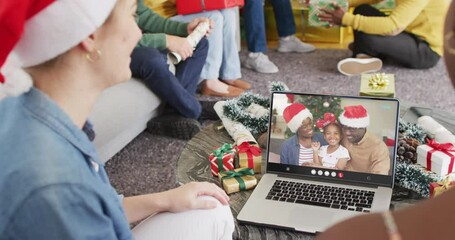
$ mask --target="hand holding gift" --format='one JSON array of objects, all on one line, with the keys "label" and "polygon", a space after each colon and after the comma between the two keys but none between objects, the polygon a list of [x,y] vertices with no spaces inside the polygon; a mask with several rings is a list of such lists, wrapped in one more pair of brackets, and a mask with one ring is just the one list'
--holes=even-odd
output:
[{"label": "hand holding gift", "polygon": [[318,27],[323,26],[327,27],[335,25],[342,25],[342,19],[344,15],[348,8],[348,0],[309,0],[310,5],[308,19],[310,26],[316,26]]}]

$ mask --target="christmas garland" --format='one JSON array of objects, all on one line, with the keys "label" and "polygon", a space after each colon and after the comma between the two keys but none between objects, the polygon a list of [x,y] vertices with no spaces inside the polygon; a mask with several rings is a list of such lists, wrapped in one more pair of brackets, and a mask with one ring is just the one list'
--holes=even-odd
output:
[{"label": "christmas garland", "polygon": [[238,97],[238,98],[226,101],[226,103],[223,108],[225,116],[233,121],[237,121],[243,124],[253,135],[261,133],[267,131],[269,116],[268,114],[260,116],[255,116],[245,111],[247,107],[254,103],[268,109],[270,105],[269,99],[259,95],[247,92]]},{"label": "christmas garland", "polygon": [[[249,106],[254,103],[259,105],[267,109],[270,107],[270,99],[257,94],[254,94],[250,92],[246,92],[237,98],[226,101],[226,103],[223,108],[224,115],[231,120],[236,121],[241,123],[254,135],[266,132],[268,127],[269,115],[267,114],[260,116],[255,116],[247,112],[246,109]],[[285,84],[281,82],[275,81],[276,82],[271,82],[270,91],[289,91],[289,88]]]},{"label": "christmas garland", "polygon": [[395,183],[396,185],[413,191],[419,194],[423,197],[428,198],[430,193],[429,186],[431,182],[436,182],[440,181],[444,178],[436,174],[428,171],[424,168],[418,165],[402,163],[403,162],[397,162],[396,166]]}]

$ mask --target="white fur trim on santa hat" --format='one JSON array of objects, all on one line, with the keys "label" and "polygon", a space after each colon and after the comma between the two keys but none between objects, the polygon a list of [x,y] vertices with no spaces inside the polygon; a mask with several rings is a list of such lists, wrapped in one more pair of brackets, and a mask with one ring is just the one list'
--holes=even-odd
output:
[{"label": "white fur trim on santa hat", "polygon": [[5,76],[5,82],[2,84],[0,84],[0,100],[7,96],[17,96],[25,92],[29,91],[33,84],[32,81],[31,76],[20,67],[21,65],[20,61],[14,53],[11,53],[8,57],[5,63],[1,69],[1,73]]},{"label": "white fur trim on santa hat", "polygon": [[306,108],[303,110],[302,110],[293,117],[287,124],[288,128],[294,133],[297,132],[298,128],[301,126],[303,121],[307,118],[313,119],[313,117],[310,111]]},{"label": "white fur trim on santa hat", "polygon": [[13,51],[16,52],[24,67],[34,66],[50,60],[63,53],[75,46],[101,26],[110,14],[115,4],[116,0],[57,0],[28,20],[25,24],[23,35],[17,44]]},{"label": "white fur trim on santa hat", "polygon": [[369,117],[369,115],[367,115],[361,118],[348,118],[343,114],[346,112],[344,112],[339,116],[339,120],[341,124],[349,127],[356,128],[364,128],[368,127],[370,122]]}]

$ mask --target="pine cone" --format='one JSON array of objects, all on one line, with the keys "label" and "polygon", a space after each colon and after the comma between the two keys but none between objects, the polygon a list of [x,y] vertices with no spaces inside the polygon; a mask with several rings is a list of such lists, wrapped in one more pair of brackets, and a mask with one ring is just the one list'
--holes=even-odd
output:
[{"label": "pine cone", "polygon": [[417,156],[416,149],[418,145],[420,145],[419,141],[413,138],[404,139],[400,138],[398,142],[397,151],[397,160],[408,164],[415,164],[417,161]]}]

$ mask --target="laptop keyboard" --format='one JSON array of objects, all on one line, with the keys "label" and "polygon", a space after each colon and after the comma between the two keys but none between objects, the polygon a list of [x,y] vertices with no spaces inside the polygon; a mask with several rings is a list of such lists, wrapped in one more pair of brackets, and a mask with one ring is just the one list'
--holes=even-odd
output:
[{"label": "laptop keyboard", "polygon": [[271,200],[288,202],[318,206],[323,207],[339,209],[362,212],[370,212],[375,192],[371,191],[321,185],[295,182],[290,181],[276,180],[273,186],[265,199]]}]

